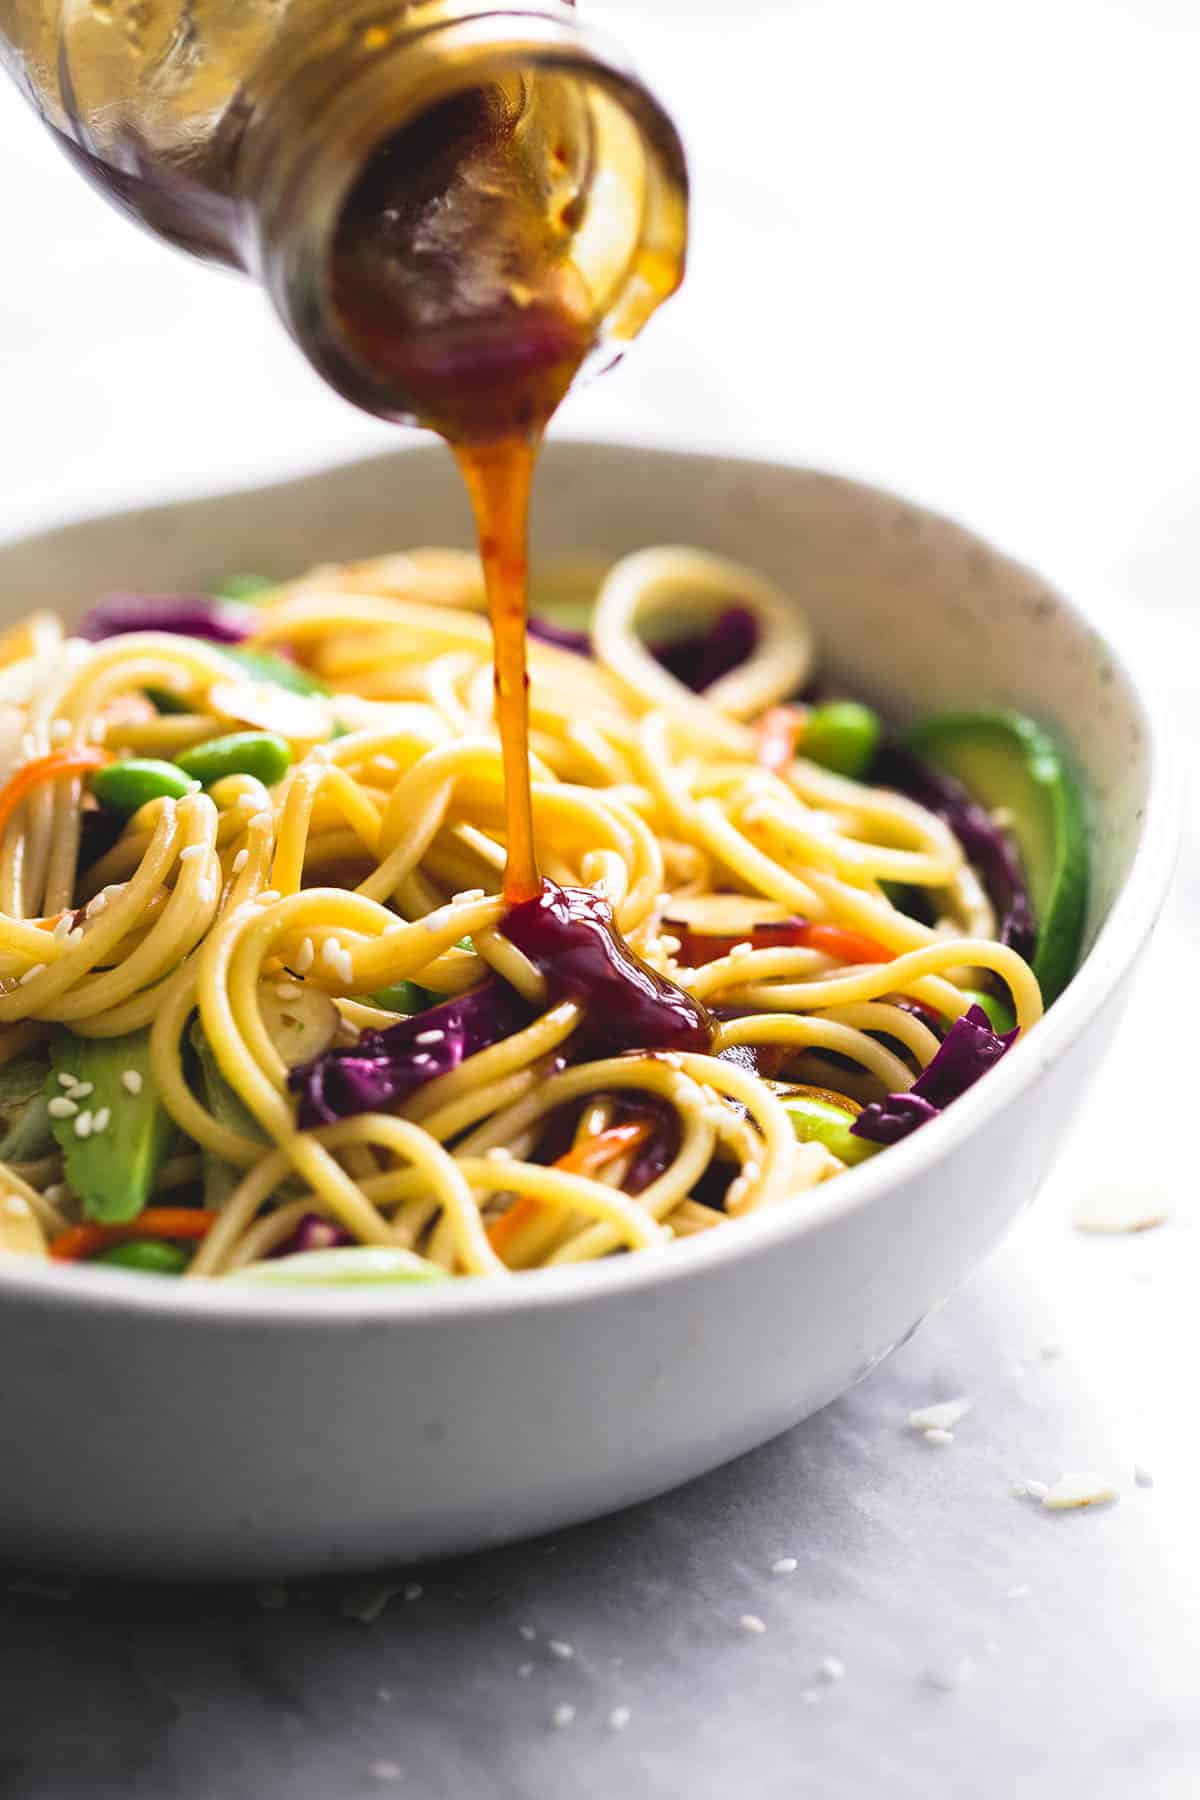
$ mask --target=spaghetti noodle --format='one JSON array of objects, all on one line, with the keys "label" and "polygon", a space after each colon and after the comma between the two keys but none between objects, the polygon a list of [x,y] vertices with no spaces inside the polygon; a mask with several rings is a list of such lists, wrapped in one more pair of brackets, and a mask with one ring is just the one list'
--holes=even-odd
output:
[{"label": "spaghetti noodle", "polygon": [[[189,1278],[244,1276],[361,1246],[398,1254],[372,1265],[399,1275],[488,1275],[649,1250],[803,1195],[876,1147],[853,1129],[863,1109],[913,1093],[965,1014],[995,1043],[972,1002],[990,993],[1024,1032],[1043,1008],[1029,963],[1000,937],[994,906],[948,824],[908,797],[805,757],[812,635],[793,601],[756,572],[692,549],[645,550],[599,572],[563,566],[533,596],[533,610],[565,618],[568,602],[594,598],[586,656],[562,627],[529,643],[532,824],[544,883],[513,907],[501,892],[506,855],[504,790],[483,582],[476,557],[439,549],[313,571],[246,606],[236,647],[176,629],[128,630],[87,642],[46,613],[29,618],[0,645],[0,1004],[0,1066],[44,1062],[53,1142],[0,1166],[0,1183],[54,1254],[127,1260],[139,1236],[177,1242]],[[752,652],[697,693],[655,639],[684,613],[704,624],[732,602],[753,621]],[[133,1217],[91,1202],[71,1172],[136,1114],[146,1187]],[[804,1130],[794,1097],[843,1117],[841,1137]]]}]

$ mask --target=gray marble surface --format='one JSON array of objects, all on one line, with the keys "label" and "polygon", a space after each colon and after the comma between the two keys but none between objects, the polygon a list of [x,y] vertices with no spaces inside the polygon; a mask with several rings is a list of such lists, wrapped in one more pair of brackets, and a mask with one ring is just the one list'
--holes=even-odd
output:
[{"label": "gray marble surface", "polygon": [[[1007,1245],[904,1349],[853,1393],[775,1444],[664,1500],[541,1543],[415,1573],[420,1599],[395,1598],[372,1626],[342,1616],[345,1585],[298,1586],[275,1611],[249,1590],[47,1586],[0,1575],[0,1795],[5,1800],[337,1800],[392,1791],[433,1800],[614,1800],[1011,1800],[1192,1800],[1200,1788],[1200,1618],[1197,1242],[1187,1140],[1195,1058],[1180,994],[1196,971],[1200,841],[1190,839],[1177,898],[1095,1101],[1046,1194]],[[689,286],[626,365],[564,409],[563,430],[778,454],[864,474],[959,516],[1145,641],[1195,759],[1200,269],[1194,245],[1200,14],[1191,0],[1011,0],[1002,13],[952,0],[593,1],[590,9],[629,41],[685,127],[697,182],[695,250]],[[105,212],[0,91],[7,242],[25,245],[0,282],[0,375],[7,445],[0,531],[136,499],[227,485],[392,444],[392,435],[324,394],[246,285],[199,272]],[[1070,1217],[1091,1186],[1114,1179],[1161,1190],[1169,1222],[1139,1237],[1083,1237]],[[1112,1475],[1123,1497],[1111,1510],[1054,1516],[1009,1494],[1010,1481],[1092,1466]],[[962,1393],[975,1403],[950,1446],[931,1446],[905,1426],[910,1408]]]}]

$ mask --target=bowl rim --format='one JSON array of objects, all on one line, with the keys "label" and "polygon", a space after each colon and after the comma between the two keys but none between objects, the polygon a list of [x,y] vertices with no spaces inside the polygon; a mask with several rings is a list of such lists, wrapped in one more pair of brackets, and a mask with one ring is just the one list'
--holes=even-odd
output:
[{"label": "bowl rim", "polygon": [[[34,1258],[0,1257],[0,1300],[31,1301],[78,1314],[119,1313],[143,1320],[165,1316],[204,1330],[233,1326],[353,1329],[357,1325],[434,1328],[458,1319],[503,1316],[600,1303],[678,1281],[697,1280],[813,1233],[880,1202],[888,1191],[946,1161],[963,1141],[1020,1098],[1079,1038],[1133,966],[1151,933],[1169,891],[1181,834],[1183,786],[1166,709],[1128,644],[1100,630],[1075,601],[1038,576],[1074,622],[1098,636],[1132,698],[1146,745],[1149,774],[1144,811],[1129,873],[1083,963],[1031,1037],[1019,1042],[1001,1064],[927,1127],[837,1180],[809,1190],[803,1209],[781,1206],[736,1220],[736,1229],[709,1233],[633,1256],[521,1273],[513,1282],[466,1278],[429,1287],[261,1290],[223,1282],[152,1282],[118,1269],[67,1270]],[[616,452],[704,465],[735,464],[744,475],[808,474],[909,509],[940,526],[950,526],[1000,556],[981,535],[889,488],[781,460],[597,439],[567,438],[549,448],[557,460]],[[100,521],[182,511],[286,490],[336,474],[370,470],[406,457],[437,455],[434,446],[416,445],[265,481],[100,512],[21,534],[9,543],[32,546]],[[1031,576],[1028,566],[1004,553],[1003,561]]]}]

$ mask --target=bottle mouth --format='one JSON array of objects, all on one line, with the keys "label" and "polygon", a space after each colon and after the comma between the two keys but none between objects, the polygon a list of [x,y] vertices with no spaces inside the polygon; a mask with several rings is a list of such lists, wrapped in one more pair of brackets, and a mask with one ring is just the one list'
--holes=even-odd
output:
[{"label": "bottle mouth", "polygon": [[263,270],[277,307],[314,366],[344,397],[380,417],[431,426],[458,441],[538,431],[582,367],[610,364],[683,278],[687,228],[687,164],[675,129],[649,92],[575,18],[488,15],[432,29],[369,65],[336,99],[343,117],[307,134],[311,149],[301,176],[286,183],[287,214],[264,239]]}]

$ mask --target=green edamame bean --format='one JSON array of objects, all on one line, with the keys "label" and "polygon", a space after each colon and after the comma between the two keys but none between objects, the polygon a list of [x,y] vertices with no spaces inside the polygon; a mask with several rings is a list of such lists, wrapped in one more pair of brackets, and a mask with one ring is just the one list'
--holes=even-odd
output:
[{"label": "green edamame bean", "polygon": [[402,980],[369,996],[372,1003],[384,1010],[410,1015],[424,1011],[433,1003],[434,997],[425,989],[412,981]]},{"label": "green edamame bean", "polygon": [[190,1261],[189,1253],[176,1244],[152,1239],[130,1241],[107,1248],[96,1255],[95,1262],[131,1269],[145,1273],[177,1276],[182,1274]]},{"label": "green edamame bean", "polygon": [[1012,1030],[1016,1022],[1013,1010],[1009,1002],[990,992],[976,989],[962,989],[963,996],[972,1004],[980,1006],[987,1015],[993,1031],[1002,1036]]},{"label": "green edamame bean", "polygon": [[844,1163],[851,1165],[861,1163],[877,1153],[879,1145],[853,1135],[850,1130],[856,1115],[835,1102],[809,1093],[794,1093],[781,1096],[782,1105],[789,1115],[796,1138],[802,1142],[820,1142]]},{"label": "green edamame bean", "polygon": [[291,763],[291,751],[285,740],[272,732],[244,731],[210,740],[181,754],[178,760],[179,768],[207,788],[223,777],[234,774],[247,774],[259,779],[267,787],[274,786],[285,774]]},{"label": "green edamame bean", "polygon": [[96,771],[91,778],[91,790],[101,805],[127,817],[151,800],[165,797],[181,799],[192,790],[192,779],[174,763],[153,759],[129,758],[109,765]]},{"label": "green edamame bean", "polygon": [[835,772],[851,778],[858,778],[865,773],[874,755],[881,736],[881,723],[877,714],[870,708],[856,701],[837,701],[816,706],[811,711],[799,750],[803,756]]}]

